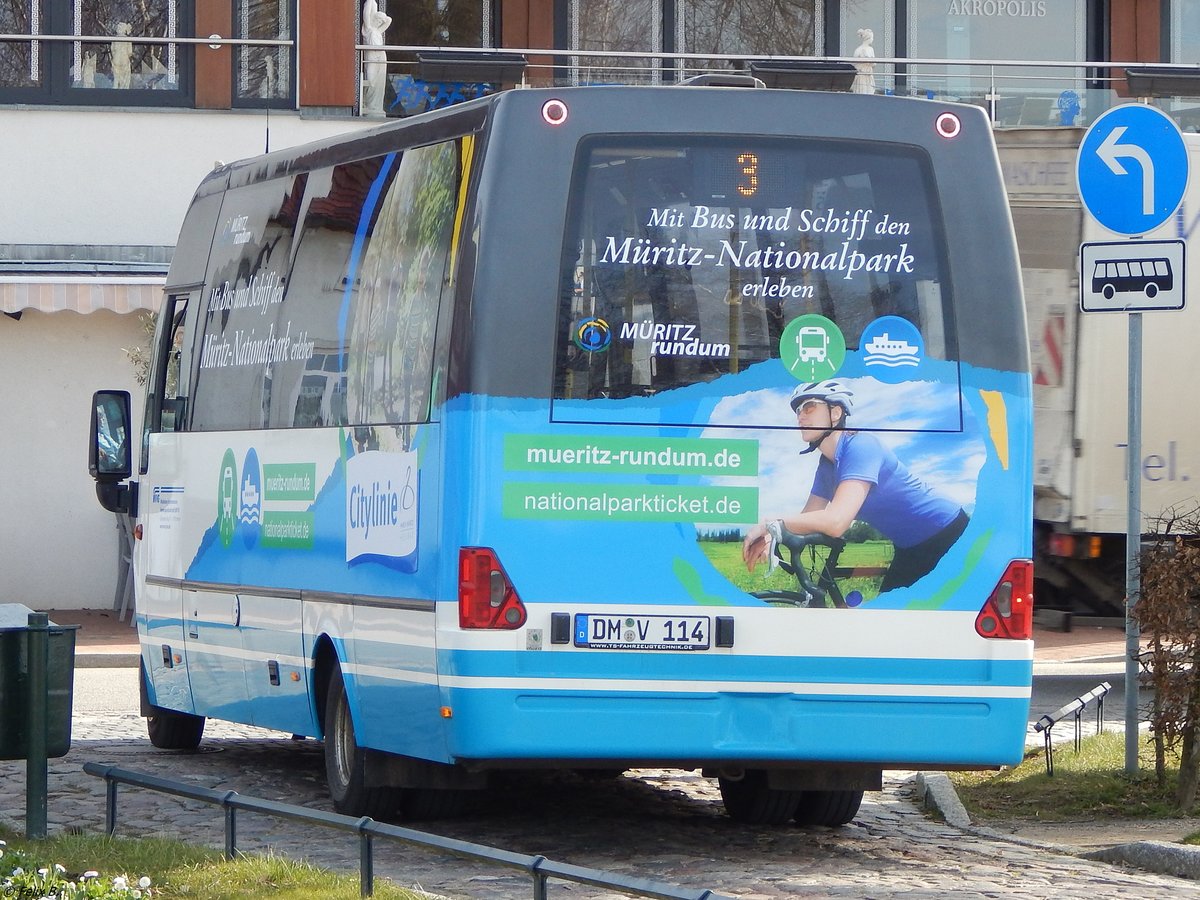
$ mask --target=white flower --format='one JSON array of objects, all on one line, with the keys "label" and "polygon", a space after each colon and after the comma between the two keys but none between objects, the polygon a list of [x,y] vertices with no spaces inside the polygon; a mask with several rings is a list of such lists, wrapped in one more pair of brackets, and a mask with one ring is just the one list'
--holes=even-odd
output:
[{"label": "white flower", "polygon": [[44,877],[49,874],[49,868],[40,868],[37,870],[37,874]]},{"label": "white flower", "polygon": [[85,880],[91,878],[95,878],[99,877],[98,871],[93,870],[89,870],[81,875],[81,880]]},{"label": "white flower", "polygon": [[61,874],[65,873],[66,871],[65,867],[60,864],[54,864],[54,869],[56,873]]},{"label": "white flower", "polygon": [[126,890],[128,886],[127,879],[123,876],[116,876],[113,880],[113,887],[118,890]]},{"label": "white flower", "polygon": [[22,867],[16,867],[12,873],[14,876],[18,876],[24,874],[24,871]]},{"label": "white flower", "polygon": [[138,882],[138,886],[143,889],[149,888],[151,885],[151,879],[147,876],[142,876]]},{"label": "white flower", "polygon": [[142,894],[141,890],[133,889],[131,893],[132,897],[136,900],[141,900]]}]

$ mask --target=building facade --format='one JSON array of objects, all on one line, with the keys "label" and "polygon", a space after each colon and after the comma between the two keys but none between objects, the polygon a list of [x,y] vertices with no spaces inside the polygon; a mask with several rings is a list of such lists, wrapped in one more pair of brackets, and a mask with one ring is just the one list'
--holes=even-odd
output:
[{"label": "building facade", "polygon": [[671,82],[708,69],[742,69],[753,56],[845,57],[871,67],[863,89],[959,99],[988,106],[998,127],[1080,125],[1122,90],[1111,71],[1087,66],[1110,61],[1200,62],[1200,8],[1167,0],[720,0],[204,0],[0,0],[0,256],[0,384],[10,415],[0,438],[0,455],[9,469],[0,487],[0,600],[43,609],[109,607],[119,592],[117,523],[99,507],[85,467],[89,397],[98,387],[126,387],[138,396],[138,348],[147,346],[145,318],[156,306],[179,226],[195,186],[213,164],[377,124],[380,117],[406,115],[482,90],[478,83],[424,80],[415,64],[420,48],[509,48],[528,56],[527,83]]}]

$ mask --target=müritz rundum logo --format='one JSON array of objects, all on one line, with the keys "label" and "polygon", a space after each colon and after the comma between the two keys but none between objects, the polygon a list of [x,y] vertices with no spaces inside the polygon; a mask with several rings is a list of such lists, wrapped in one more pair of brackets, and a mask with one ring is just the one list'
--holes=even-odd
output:
[{"label": "m\u00fcritz rundum logo", "polygon": [[590,317],[577,322],[573,327],[573,342],[582,350],[592,353],[604,351],[611,345],[612,333],[609,324],[603,319],[599,317]]}]

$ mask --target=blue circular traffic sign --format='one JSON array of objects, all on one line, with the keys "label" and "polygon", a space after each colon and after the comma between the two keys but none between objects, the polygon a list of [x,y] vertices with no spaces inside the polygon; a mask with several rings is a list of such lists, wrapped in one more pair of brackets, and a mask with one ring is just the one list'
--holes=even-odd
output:
[{"label": "blue circular traffic sign", "polygon": [[1113,108],[1102,115],[1089,127],[1079,148],[1077,171],[1078,188],[1084,205],[1100,224],[1112,231],[1128,235],[1145,234],[1167,221],[1182,201],[1188,178],[1188,157],[1182,135],[1174,120],[1155,107],[1138,104],[1128,104]]}]

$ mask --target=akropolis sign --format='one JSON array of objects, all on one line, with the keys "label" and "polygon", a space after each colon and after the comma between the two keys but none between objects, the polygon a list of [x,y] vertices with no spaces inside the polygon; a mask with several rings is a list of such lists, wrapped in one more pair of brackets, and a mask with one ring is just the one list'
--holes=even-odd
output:
[{"label": "akropolis sign", "polygon": [[950,0],[947,15],[998,17],[1023,18],[1038,18],[1047,16],[1047,3],[1043,0]]}]

